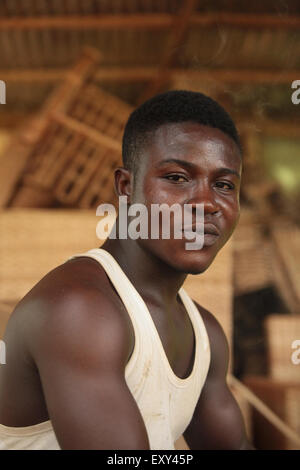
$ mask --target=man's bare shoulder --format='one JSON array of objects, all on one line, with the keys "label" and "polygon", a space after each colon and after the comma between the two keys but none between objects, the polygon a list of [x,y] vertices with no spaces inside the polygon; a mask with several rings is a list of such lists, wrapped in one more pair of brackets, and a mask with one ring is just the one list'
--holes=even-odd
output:
[{"label": "man's bare shoulder", "polygon": [[58,266],[45,275],[28,293],[19,303],[12,314],[11,325],[18,325],[18,334],[22,336],[35,362],[46,350],[46,346],[51,349],[60,347],[72,349],[78,349],[78,345],[84,346],[87,340],[90,345],[96,344],[109,337],[112,345],[125,357],[129,356],[132,347],[133,335],[131,324],[121,301],[111,285],[103,269],[96,260],[85,257],[70,260]]}]

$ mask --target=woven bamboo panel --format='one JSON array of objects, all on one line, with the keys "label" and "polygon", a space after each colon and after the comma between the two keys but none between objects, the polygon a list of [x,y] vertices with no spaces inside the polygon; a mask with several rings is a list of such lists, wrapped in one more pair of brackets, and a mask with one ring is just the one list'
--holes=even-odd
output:
[{"label": "woven bamboo panel", "polygon": [[263,228],[259,220],[255,211],[251,210],[246,207],[242,206],[241,209],[240,218],[236,228],[233,234],[234,248],[236,250],[241,250],[246,247],[246,248],[258,246],[256,245],[261,242],[263,233]]},{"label": "woven bamboo panel", "polygon": [[65,210],[25,210],[9,209],[0,213],[0,231],[1,235],[0,252],[0,301],[13,303],[21,299],[45,274],[75,253],[84,251],[101,245],[102,241],[96,237],[96,227],[99,220],[94,210],[69,211]]},{"label": "woven bamboo panel", "polygon": [[233,278],[235,295],[239,295],[264,288],[273,282],[272,274],[271,253],[271,249],[269,240],[265,238],[262,227],[253,211],[242,209],[239,223],[233,235],[234,263]]},{"label": "woven bamboo panel", "polygon": [[250,247],[239,250],[235,250],[234,255],[234,287],[235,295],[239,295],[258,290],[268,286],[272,283],[271,251],[269,242],[263,240],[255,247]]},{"label": "woven bamboo panel", "polygon": [[300,315],[295,315],[287,314],[285,315],[269,315],[265,321],[265,326],[267,341],[267,349],[269,368],[269,373],[272,378],[283,381],[288,380],[292,380],[300,382],[300,365],[293,364],[291,357],[293,352],[295,351],[292,347],[293,340],[300,340]]}]

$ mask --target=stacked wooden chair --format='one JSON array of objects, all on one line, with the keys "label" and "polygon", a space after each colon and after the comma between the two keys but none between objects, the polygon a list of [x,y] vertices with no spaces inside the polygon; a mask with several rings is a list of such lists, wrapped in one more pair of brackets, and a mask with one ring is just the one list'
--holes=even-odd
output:
[{"label": "stacked wooden chair", "polygon": [[102,202],[115,202],[113,184],[113,171],[121,162],[121,140],[124,126],[132,108],[120,99],[102,90],[97,83],[97,70],[99,66],[99,53],[92,49],[86,49],[77,63],[60,84],[52,93],[39,113],[23,127],[12,143],[11,148],[7,150],[16,159],[16,152],[19,153],[18,162],[18,170],[2,195],[1,205],[5,207],[62,207],[93,208]]}]

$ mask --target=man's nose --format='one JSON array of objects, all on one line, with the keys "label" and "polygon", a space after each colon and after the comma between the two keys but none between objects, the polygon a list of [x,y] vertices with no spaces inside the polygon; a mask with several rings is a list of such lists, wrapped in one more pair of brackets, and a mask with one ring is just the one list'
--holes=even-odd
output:
[{"label": "man's nose", "polygon": [[198,184],[190,198],[187,203],[190,204],[190,208],[194,211],[196,210],[196,204],[203,204],[204,214],[213,214],[219,212],[219,205],[216,199],[216,195],[212,187],[207,183]]}]

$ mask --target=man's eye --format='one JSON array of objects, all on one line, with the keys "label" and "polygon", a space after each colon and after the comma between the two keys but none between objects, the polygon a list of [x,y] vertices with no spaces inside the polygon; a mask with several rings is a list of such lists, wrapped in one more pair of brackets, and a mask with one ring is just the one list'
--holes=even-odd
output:
[{"label": "man's eye", "polygon": [[234,185],[234,184],[226,182],[220,181],[219,180],[216,184],[217,187],[223,189],[229,190],[233,190],[235,186]]},{"label": "man's eye", "polygon": [[[163,178],[170,179],[172,181],[179,182],[186,181],[187,181],[187,178],[185,176],[178,174],[170,174],[168,175],[167,175]],[[181,177],[181,181],[180,180]]]}]

